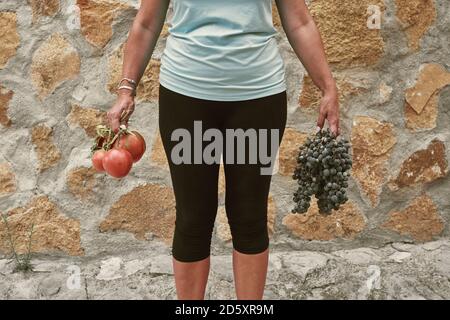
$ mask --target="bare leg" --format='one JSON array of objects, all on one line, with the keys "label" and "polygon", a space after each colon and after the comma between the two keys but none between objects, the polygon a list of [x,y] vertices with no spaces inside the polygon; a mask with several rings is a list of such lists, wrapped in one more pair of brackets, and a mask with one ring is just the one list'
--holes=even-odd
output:
[{"label": "bare leg", "polygon": [[181,262],[172,257],[177,294],[179,300],[202,300],[204,299],[210,266],[210,257],[194,262]]},{"label": "bare leg", "polygon": [[261,300],[263,296],[267,273],[268,266],[269,248],[259,254],[243,254],[233,249],[233,268],[235,283],[235,287],[238,300]]}]

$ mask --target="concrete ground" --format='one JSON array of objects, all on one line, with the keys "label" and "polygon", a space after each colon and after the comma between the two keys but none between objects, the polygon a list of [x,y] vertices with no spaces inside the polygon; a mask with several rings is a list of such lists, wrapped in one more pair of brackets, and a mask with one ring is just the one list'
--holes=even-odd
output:
[{"label": "concrete ground", "polygon": [[[306,251],[275,252],[271,254],[265,295],[265,299],[450,299],[450,240],[440,240],[423,244],[394,243],[378,248],[363,248],[334,251],[329,253]],[[172,270],[171,257],[166,255],[155,257],[140,251],[116,256],[105,256],[97,259],[69,258],[53,258],[42,256],[35,256],[32,261],[35,270],[30,273],[13,272],[14,262],[8,259],[0,259],[0,299],[176,299]],[[206,299],[235,299],[231,261],[231,256],[212,256],[211,272]]]}]

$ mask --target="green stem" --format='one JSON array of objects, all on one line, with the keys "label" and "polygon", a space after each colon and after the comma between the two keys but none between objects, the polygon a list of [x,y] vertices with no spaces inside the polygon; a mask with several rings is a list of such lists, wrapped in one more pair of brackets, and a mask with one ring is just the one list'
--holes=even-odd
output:
[{"label": "green stem", "polygon": [[30,260],[31,253],[32,237],[34,229],[34,221],[33,224],[31,226],[29,237],[28,239],[27,252],[25,259],[24,259],[26,264],[29,264]]},{"label": "green stem", "polygon": [[14,257],[18,265],[20,262],[19,258],[15,249],[14,240],[13,240],[11,231],[5,214],[2,214],[2,217],[6,227],[7,234]]}]

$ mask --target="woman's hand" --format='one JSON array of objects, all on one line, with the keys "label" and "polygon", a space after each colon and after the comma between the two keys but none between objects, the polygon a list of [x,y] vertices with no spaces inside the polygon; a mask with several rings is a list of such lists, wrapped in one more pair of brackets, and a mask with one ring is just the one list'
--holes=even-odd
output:
[{"label": "woman's hand", "polygon": [[117,133],[121,124],[125,124],[125,126],[128,126],[128,121],[135,108],[135,104],[134,97],[130,92],[121,92],[119,91],[117,99],[115,103],[107,113],[108,124],[115,134]]},{"label": "woman's hand", "polygon": [[323,128],[325,119],[329,122],[328,123],[330,129],[335,136],[337,136],[340,134],[339,119],[339,98],[337,88],[334,86],[332,89],[325,91],[321,100],[319,111],[319,117],[317,122],[318,130]]},{"label": "woman's hand", "polygon": [[[122,76],[132,79],[138,84],[149,62],[163,27],[170,1],[168,0],[141,0],[140,7],[131,27],[124,49]],[[125,89],[119,89],[117,101],[107,113],[107,119],[112,131],[117,133],[121,124],[128,125],[128,121],[134,110],[135,105],[133,93]]]},{"label": "woman's hand", "polygon": [[340,134],[339,123],[339,102],[337,88],[327,61],[323,43],[319,30],[310,13],[305,1],[290,1],[276,0],[276,4],[279,12],[282,25],[290,44],[316,86],[322,91],[322,99],[320,105],[320,114],[316,125],[322,130],[326,118],[329,124],[330,129],[336,136]]}]

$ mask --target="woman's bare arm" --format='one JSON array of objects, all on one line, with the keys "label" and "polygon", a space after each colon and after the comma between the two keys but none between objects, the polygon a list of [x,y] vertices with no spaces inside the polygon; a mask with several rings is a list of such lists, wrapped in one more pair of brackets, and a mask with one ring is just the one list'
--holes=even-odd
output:
[{"label": "woman's bare arm", "polygon": [[327,61],[322,40],[318,29],[304,1],[305,0],[276,0],[276,4],[278,9],[282,25],[288,39],[294,51],[304,66],[312,80],[322,92],[322,100],[320,106],[320,114],[316,126],[323,127],[325,119],[327,119],[331,130],[336,134],[340,134],[339,121],[339,102],[336,84]]},{"label": "woman's bare arm", "polygon": [[[142,0],[139,10],[133,22],[124,50],[122,73],[122,77],[130,78],[139,83],[148,64],[159,37],[164,24],[170,0]],[[126,116],[121,119],[126,123],[134,110],[134,98],[131,91],[126,89],[119,89],[117,101],[107,114],[109,123],[112,129],[116,132],[120,124],[120,119],[122,112],[126,111]]]},{"label": "woman's bare arm", "polygon": [[130,78],[138,82],[141,78],[147,66],[157,42],[160,34],[163,27],[169,3],[169,0],[142,0],[140,8],[135,18],[132,26],[129,35],[124,51],[123,69],[122,73],[124,77]]}]

